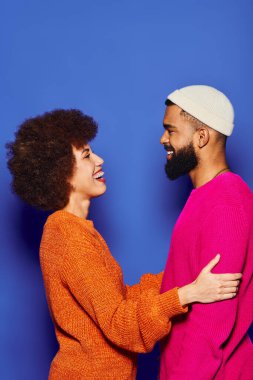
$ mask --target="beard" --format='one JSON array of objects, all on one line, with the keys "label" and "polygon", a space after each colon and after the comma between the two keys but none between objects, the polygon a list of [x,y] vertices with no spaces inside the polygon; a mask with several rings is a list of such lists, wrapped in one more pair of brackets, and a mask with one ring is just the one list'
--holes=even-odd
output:
[{"label": "beard", "polygon": [[174,180],[183,175],[188,173],[195,168],[198,164],[198,158],[195,152],[192,142],[190,144],[183,148],[179,149],[176,153],[173,147],[165,145],[165,149],[168,150],[172,150],[173,152],[172,158],[168,160],[166,164],[165,165],[165,171],[167,176],[170,180]]}]

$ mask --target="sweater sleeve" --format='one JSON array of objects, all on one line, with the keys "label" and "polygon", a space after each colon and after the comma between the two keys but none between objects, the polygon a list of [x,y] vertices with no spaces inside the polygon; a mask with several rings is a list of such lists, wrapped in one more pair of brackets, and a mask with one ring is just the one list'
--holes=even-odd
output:
[{"label": "sweater sleeve", "polygon": [[97,251],[97,247],[86,243],[84,239],[81,243],[72,239],[68,243],[61,268],[62,278],[65,284],[84,310],[92,319],[102,331],[109,340],[122,348],[135,352],[147,352],[151,350],[156,342],[169,332],[171,325],[170,318],[176,315],[186,312],[188,308],[182,308],[179,301],[177,288],[160,295],[152,288],[146,291],[143,296],[136,299],[127,299],[125,286],[123,285],[122,274],[118,266],[119,272],[114,268],[108,265],[102,253]]},{"label": "sweater sleeve", "polygon": [[[213,379],[219,369],[222,360],[223,348],[233,329],[236,319],[238,303],[240,299],[240,291],[238,296],[232,299],[220,302],[209,304],[197,304],[193,305],[186,322],[184,339],[181,344],[180,359],[177,365],[168,378],[170,380]],[[243,209],[232,207],[217,206],[212,211],[205,221],[201,229],[200,252],[196,252],[195,255],[198,260],[199,272],[211,259],[215,253],[220,253],[222,258],[213,271],[215,273],[226,273],[243,272],[243,269],[247,251],[247,244],[249,227]]]},{"label": "sweater sleeve", "polygon": [[137,299],[142,294],[147,291],[151,289],[157,290],[157,294],[160,293],[161,284],[162,282],[163,272],[161,272],[157,274],[152,274],[148,273],[143,275],[139,283],[131,286],[127,285],[126,286],[126,298],[129,299]]}]

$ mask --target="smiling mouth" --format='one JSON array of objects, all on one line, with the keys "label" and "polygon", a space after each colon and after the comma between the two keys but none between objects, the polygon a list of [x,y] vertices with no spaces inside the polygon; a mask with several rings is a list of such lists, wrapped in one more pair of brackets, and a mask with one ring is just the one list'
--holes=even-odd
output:
[{"label": "smiling mouth", "polygon": [[174,153],[174,151],[170,150],[168,150],[167,153],[167,160],[170,160],[172,157]]},{"label": "smiling mouth", "polygon": [[93,177],[94,179],[100,182],[105,182],[105,178],[103,177],[104,175],[104,173],[101,169],[100,171],[94,174]]},{"label": "smiling mouth", "polygon": [[170,160],[172,157],[174,153],[174,150],[170,145],[164,144],[164,148],[167,154],[167,160]]}]

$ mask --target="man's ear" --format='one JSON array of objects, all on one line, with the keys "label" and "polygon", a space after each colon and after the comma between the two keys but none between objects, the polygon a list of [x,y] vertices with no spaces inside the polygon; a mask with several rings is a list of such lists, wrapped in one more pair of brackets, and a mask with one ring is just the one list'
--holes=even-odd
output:
[{"label": "man's ear", "polygon": [[197,144],[200,149],[207,145],[209,141],[210,137],[210,134],[208,128],[204,127],[199,127],[197,131]]}]

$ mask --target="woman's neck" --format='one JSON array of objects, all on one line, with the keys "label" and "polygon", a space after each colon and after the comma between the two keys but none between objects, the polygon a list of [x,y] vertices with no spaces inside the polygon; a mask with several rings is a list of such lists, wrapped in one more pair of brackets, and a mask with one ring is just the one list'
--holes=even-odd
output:
[{"label": "woman's neck", "polygon": [[69,200],[68,204],[62,209],[84,219],[87,219],[88,214],[90,205],[90,200],[86,199],[84,199],[76,194],[71,194]]}]

